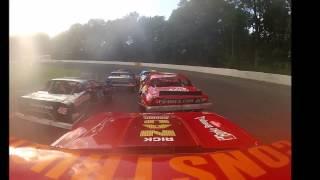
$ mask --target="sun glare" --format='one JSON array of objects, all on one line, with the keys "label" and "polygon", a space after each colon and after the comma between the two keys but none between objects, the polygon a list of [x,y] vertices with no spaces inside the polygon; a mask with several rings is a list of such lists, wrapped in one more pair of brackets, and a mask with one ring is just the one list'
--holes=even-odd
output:
[{"label": "sun glare", "polygon": [[103,0],[70,0],[66,1],[62,0],[9,0],[10,22],[10,35],[27,35],[38,32],[42,32],[46,33],[51,37],[59,33],[67,30],[72,24],[79,23],[83,24],[87,22],[91,19],[98,19],[111,20],[123,17],[131,12],[137,11],[140,15],[149,16],[161,15],[168,17],[173,9],[177,6],[178,0]]}]

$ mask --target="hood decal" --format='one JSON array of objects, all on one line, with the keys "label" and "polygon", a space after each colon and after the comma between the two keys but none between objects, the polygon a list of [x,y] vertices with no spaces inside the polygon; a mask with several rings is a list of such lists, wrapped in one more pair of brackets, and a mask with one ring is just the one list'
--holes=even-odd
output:
[{"label": "hood decal", "polygon": [[290,141],[278,141],[268,144],[246,148],[241,150],[222,151],[216,152],[179,154],[174,153],[162,154],[128,154],[127,152],[114,154],[107,153],[103,151],[95,151],[89,150],[85,151],[69,150],[31,143],[27,141],[19,140],[10,140],[9,155],[10,160],[9,167],[10,179],[77,179],[79,178],[86,179],[173,179],[179,177],[197,179],[202,177],[199,172],[205,175],[205,179],[252,179],[267,180],[274,179],[291,180],[291,145]]},{"label": "hood decal", "polygon": [[208,121],[205,116],[200,116],[202,117],[197,117],[194,119],[199,120],[199,122],[203,124],[206,129],[208,129],[209,132],[212,133],[215,138],[220,141],[224,141],[238,139],[233,134],[226,132],[220,129],[213,124],[216,122],[212,121]]},{"label": "hood decal", "polygon": [[[81,123],[77,124],[77,127],[55,142],[54,145],[61,147],[76,149],[85,149],[89,147],[83,144],[74,145],[74,141],[81,142],[85,142],[89,136],[91,148],[101,149],[103,147],[109,147],[114,150],[120,149],[133,150],[146,150],[155,149],[160,150],[187,151],[190,149],[225,149],[247,147],[255,144],[256,140],[245,132],[223,118],[214,114],[204,114],[201,112],[177,112],[175,113],[133,113],[129,114],[125,113],[100,113]],[[85,129],[84,133],[79,136],[73,135],[79,133],[78,128]]]}]

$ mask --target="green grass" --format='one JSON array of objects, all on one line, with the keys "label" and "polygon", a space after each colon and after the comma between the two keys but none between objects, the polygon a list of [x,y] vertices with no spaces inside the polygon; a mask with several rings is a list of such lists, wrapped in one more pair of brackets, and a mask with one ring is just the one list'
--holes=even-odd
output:
[{"label": "green grass", "polygon": [[279,64],[281,63],[269,64],[258,64],[255,68],[252,64],[248,64],[242,63],[243,64],[235,63],[230,63],[230,62],[225,64],[225,68],[238,69],[236,70],[251,71],[260,72],[278,74],[287,75],[291,75],[291,66],[289,63],[285,63]]}]

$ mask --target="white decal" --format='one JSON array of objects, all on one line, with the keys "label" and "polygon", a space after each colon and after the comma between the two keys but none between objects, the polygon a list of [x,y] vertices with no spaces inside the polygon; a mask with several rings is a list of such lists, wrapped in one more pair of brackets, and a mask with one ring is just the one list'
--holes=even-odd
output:
[{"label": "white decal", "polygon": [[210,121],[210,122],[213,126],[220,127],[221,127],[221,123],[213,121]]},{"label": "white decal", "polygon": [[59,107],[57,111],[58,111],[58,113],[65,115],[67,114],[68,110],[68,108],[64,107]]},{"label": "white decal", "polygon": [[170,88],[169,91],[175,91],[188,92],[188,89],[181,87],[176,87],[174,88]]},{"label": "white decal", "polygon": [[88,136],[92,137],[96,135],[101,131],[102,131],[102,130],[105,126],[108,121],[111,121],[107,118],[104,119],[99,123],[95,126],[86,132],[85,135]]},{"label": "white decal", "polygon": [[163,142],[174,141],[174,138],[172,137],[145,137],[144,140],[144,142],[161,142],[159,141]]},{"label": "white decal", "polygon": [[[205,128],[209,129],[209,132],[211,132],[217,140],[222,141],[237,139],[233,134],[223,131],[222,130],[217,128],[214,124],[218,125],[217,124],[217,122],[211,121],[209,123],[207,119],[205,119],[205,116],[201,116],[201,117],[194,118],[197,119],[203,124]],[[217,127],[219,127],[222,125],[219,123],[218,122],[219,126]]]},{"label": "white decal", "polygon": [[169,119],[169,116],[143,116],[143,119],[148,120],[153,120],[162,119],[166,120]]}]

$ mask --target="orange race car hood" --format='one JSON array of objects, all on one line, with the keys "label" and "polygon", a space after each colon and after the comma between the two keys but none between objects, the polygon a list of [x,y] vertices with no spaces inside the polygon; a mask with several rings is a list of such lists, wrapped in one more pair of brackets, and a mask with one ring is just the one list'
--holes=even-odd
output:
[{"label": "orange race car hood", "polygon": [[10,138],[10,179],[142,179],[173,179],[178,178],[187,179],[191,178],[202,179],[258,179],[262,180],[277,179],[287,180],[291,179],[291,145],[289,141],[280,141],[267,145],[257,145],[257,140],[224,118],[213,113],[197,112],[181,112],[173,113],[100,113],[84,121],[74,125],[73,130],[62,136],[50,146],[35,144],[27,141],[14,138]]},{"label": "orange race car hood", "polygon": [[27,179],[37,180],[44,179],[143,179],[147,180],[154,179],[215,179],[220,180],[235,179],[239,180],[252,179],[266,180],[275,179],[287,180],[291,179],[291,145],[289,141],[278,141],[270,144],[251,147],[247,149],[212,152],[200,153],[187,153],[183,154],[169,153],[164,154],[118,153],[113,153],[99,152],[92,150],[72,150],[64,149],[31,143],[23,140],[11,138],[9,151],[10,155],[9,177],[14,180]]},{"label": "orange race car hood", "polygon": [[200,152],[233,149],[238,149],[245,148],[257,145],[257,140],[241,129],[224,118],[213,113],[197,112],[178,112],[176,113],[109,113],[101,113],[94,116],[85,121],[75,125],[71,131],[60,138],[51,145],[53,146],[71,149],[91,149],[118,152],[130,152],[177,153]]}]

